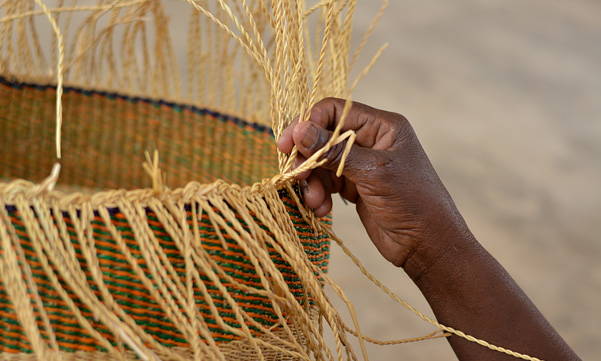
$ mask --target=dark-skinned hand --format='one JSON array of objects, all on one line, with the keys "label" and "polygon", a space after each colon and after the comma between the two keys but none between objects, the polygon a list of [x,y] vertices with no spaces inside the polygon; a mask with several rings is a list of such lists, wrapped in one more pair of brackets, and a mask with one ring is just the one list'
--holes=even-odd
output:
[{"label": "dark-skinned hand", "polygon": [[[465,232],[466,228],[449,195],[433,168],[408,121],[400,114],[379,110],[360,103],[353,103],[342,130],[354,130],[357,137],[347,158],[342,176],[338,178],[335,173],[345,146],[344,142],[332,148],[325,156],[328,160],[325,166],[302,174],[299,178],[305,180],[303,194],[306,205],[314,210],[317,216],[326,215],[332,209],[332,194],[339,193],[345,199],[355,204],[359,216],[372,241],[385,258],[397,266],[404,266],[411,257],[418,268],[426,268],[447,245],[435,244],[432,240],[443,240],[449,232]],[[343,100],[328,97],[313,106],[308,122],[295,122],[285,129],[278,142],[278,148],[285,153],[290,153],[294,144],[299,152],[296,166],[325,145],[338,122],[344,106]]]},{"label": "dark-skinned hand", "polygon": [[[324,156],[326,164],[314,170],[303,173],[298,177],[304,185],[303,194],[305,205],[312,208],[317,216],[326,215],[332,209],[332,194],[338,193],[345,199],[355,204],[359,216],[370,238],[385,259],[403,268],[423,293],[439,321],[497,345],[546,360],[580,360],[505,270],[479,243],[468,228],[421,146],[410,124],[403,116],[354,102],[341,130],[354,130],[357,138],[346,160],[343,173],[339,179],[335,174],[345,146],[344,142],[332,148]],[[296,144],[299,153],[295,165],[302,162],[324,146],[338,123],[344,107],[344,100],[329,98],[321,101],[313,107],[308,121],[294,123],[285,129],[277,144],[281,152],[290,153]],[[485,348],[452,335],[448,340],[461,361],[471,360],[504,361],[515,360],[511,356]]]}]

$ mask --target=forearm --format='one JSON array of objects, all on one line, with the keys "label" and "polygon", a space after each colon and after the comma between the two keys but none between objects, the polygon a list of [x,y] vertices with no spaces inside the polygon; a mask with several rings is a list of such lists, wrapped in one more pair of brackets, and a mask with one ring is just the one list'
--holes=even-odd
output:
[{"label": "forearm", "polygon": [[[278,142],[279,150],[290,155],[295,145],[301,157],[296,160],[308,159],[325,146],[339,124],[341,114],[347,114],[341,131],[354,130],[356,137],[349,153],[343,142],[328,150],[321,168],[298,176],[306,182],[303,191],[304,202],[319,215],[325,215],[331,208],[331,193],[337,193],[357,205],[357,212],[372,241],[384,257],[393,264],[404,268],[426,297],[440,322],[500,346],[547,360],[578,360],[575,355],[506,272],[474,239],[430,162],[407,119],[398,114],[375,109],[359,103],[353,103],[349,111],[345,100],[329,98],[321,101],[311,109],[309,121],[300,122],[285,129]],[[461,360],[511,360],[509,356],[491,351],[453,336],[449,341]],[[342,176],[338,173],[340,159],[345,159]]]},{"label": "forearm", "polygon": [[[410,263],[406,269],[430,304],[439,322],[455,328],[499,346],[546,360],[580,360],[557,333],[500,264],[471,236],[462,235],[460,240],[448,240],[452,246],[445,249],[427,269],[412,268]],[[514,360],[511,356],[490,350],[456,336],[450,336],[449,341],[454,351],[460,360]]]}]

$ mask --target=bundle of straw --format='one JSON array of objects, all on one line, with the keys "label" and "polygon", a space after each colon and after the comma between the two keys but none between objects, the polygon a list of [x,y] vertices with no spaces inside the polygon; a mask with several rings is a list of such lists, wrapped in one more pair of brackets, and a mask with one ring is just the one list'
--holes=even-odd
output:
[{"label": "bundle of straw", "polygon": [[[349,338],[356,336],[363,359],[367,359],[366,342],[390,344],[440,337],[439,333],[415,339],[381,342],[362,335],[351,304],[327,273],[330,243],[334,239],[369,278],[401,304],[438,328],[521,358],[528,357],[489,344],[441,324],[418,312],[372,277],[330,229],[330,217],[319,219],[302,206],[294,182],[296,174],[320,166],[321,156],[334,145],[346,140],[349,147],[355,134],[337,129],[329,143],[301,166],[292,170],[293,157],[276,152],[274,142],[295,117],[306,121],[310,107],[324,96],[348,98],[359,80],[382,52],[378,51],[354,80],[348,77],[383,10],[385,3],[355,49],[351,50],[351,27],[356,0],[322,0],[309,5],[302,0],[188,0],[187,53],[177,54],[169,31],[183,20],[170,24],[167,13],[177,2],[152,0],[98,0],[92,5],[70,0],[0,0],[0,145],[0,225],[0,360],[358,360]],[[323,290],[328,287],[347,304],[353,324],[350,328]]]}]

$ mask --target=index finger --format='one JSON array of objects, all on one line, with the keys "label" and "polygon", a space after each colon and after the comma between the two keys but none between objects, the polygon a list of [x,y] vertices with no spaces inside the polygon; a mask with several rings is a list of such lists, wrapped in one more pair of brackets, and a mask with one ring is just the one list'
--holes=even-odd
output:
[{"label": "index finger", "polygon": [[292,151],[294,144],[293,135],[293,131],[295,127],[298,122],[298,119],[292,122],[287,128],[285,128],[280,137],[277,141],[277,146],[279,150],[283,153],[288,154]]},{"label": "index finger", "polygon": [[[353,102],[341,128],[341,132],[349,130],[355,131],[356,135],[355,143],[361,146],[371,148],[377,139],[379,131],[383,126],[382,122],[381,111],[361,103]],[[315,104],[311,111],[309,120],[318,126],[328,130],[333,131],[341,120],[346,101],[338,98],[326,98]]]}]

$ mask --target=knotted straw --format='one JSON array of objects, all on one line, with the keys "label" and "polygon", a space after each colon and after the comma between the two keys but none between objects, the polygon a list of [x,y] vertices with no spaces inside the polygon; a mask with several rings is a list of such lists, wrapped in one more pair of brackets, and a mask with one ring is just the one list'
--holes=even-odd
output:
[{"label": "knotted straw", "polygon": [[[188,52],[188,95],[183,95],[177,64],[168,35],[166,17],[158,2],[144,0],[130,1],[99,1],[98,6],[70,6],[49,8],[43,0],[33,0],[41,10],[34,10],[31,2],[5,1],[0,6],[7,12],[0,22],[0,73],[20,79],[45,81],[45,71],[32,65],[45,63],[36,31],[26,36],[25,22],[42,13],[49,20],[56,44],[55,76],[56,94],[56,157],[61,160],[63,82],[100,89],[117,89],[127,94],[141,94],[209,106],[258,121],[269,119],[276,139],[296,115],[306,122],[311,106],[324,95],[347,98],[340,121],[326,145],[298,167],[292,170],[296,149],[290,155],[278,154],[280,173],[246,187],[221,181],[203,185],[192,182],[182,188],[169,189],[159,165],[158,153],[147,154],[144,168],[153,181],[152,189],[63,194],[52,190],[59,180],[60,162],[54,166],[49,177],[37,185],[19,180],[0,185],[0,238],[2,245],[0,271],[5,289],[35,357],[46,360],[99,359],[183,360],[188,359],[248,359],[357,360],[347,335],[356,336],[364,359],[368,359],[365,342],[383,345],[421,341],[453,334],[493,350],[526,360],[540,359],[500,347],[442,324],[417,310],[373,277],[332,230],[304,208],[294,189],[295,176],[324,164],[324,157],[333,146],[346,142],[336,175],[341,176],[356,133],[342,130],[351,106],[351,92],[385,49],[381,47],[352,83],[347,77],[386,7],[386,0],[350,57],[350,37],[355,0],[322,0],[308,7],[304,1],[226,0],[203,1],[185,0],[196,11],[191,22]],[[304,221],[317,233],[333,239],[366,277],[392,299],[438,330],[422,337],[384,342],[362,335],[354,307],[337,284],[321,269],[309,260],[280,193],[284,190]],[[118,303],[105,285],[92,227],[93,218],[101,220],[137,276],[187,341],[188,348],[167,347],[148,334]],[[105,351],[73,354],[59,350],[56,335],[28,265],[9,212],[10,207],[17,209],[44,273],[80,325]],[[238,282],[219,265],[194,240],[200,239],[198,221],[206,217],[225,250],[234,245],[242,250],[258,276],[260,287]],[[228,286],[268,298],[278,321],[268,326],[259,323],[242,308]],[[148,227],[148,211],[157,217],[183,257],[183,278]],[[136,238],[147,268],[142,269],[111,217],[110,206],[121,211]],[[213,321],[237,339],[225,344],[215,341],[204,318],[196,308],[194,289],[200,289]],[[294,271],[303,287],[305,302],[298,302],[267,249],[275,250]],[[67,47],[57,19],[60,14],[91,12]],[[241,60],[219,61],[211,54],[198,52],[202,40],[225,51],[226,56],[235,56],[227,49],[230,39],[245,57]],[[354,325],[349,328],[323,291],[328,285],[346,305]],[[238,327],[232,327],[213,300],[204,278],[213,284],[231,311]],[[155,17],[155,53],[151,56],[145,39],[148,16]],[[112,45],[118,26],[125,26],[118,63]],[[67,229],[72,229],[89,270],[82,269]],[[93,312],[93,318],[105,327],[101,333],[84,314],[71,295]],[[240,86],[231,82],[237,64],[247,75]],[[325,345],[322,320],[334,336],[333,350]],[[308,19],[316,15],[320,31],[310,37]],[[100,33],[94,31],[104,14],[111,18]],[[2,355],[5,359],[28,360],[27,355]],[[97,295],[89,286],[87,276],[97,284]],[[13,33],[21,46],[12,47]],[[253,99],[254,90],[266,99]],[[203,15],[206,22],[198,22],[197,14]],[[218,89],[218,96],[205,90]],[[69,224],[59,214],[68,215]],[[28,51],[35,48],[37,57]]]}]

